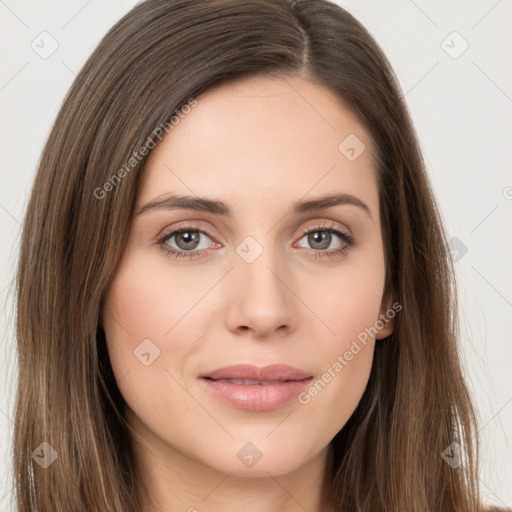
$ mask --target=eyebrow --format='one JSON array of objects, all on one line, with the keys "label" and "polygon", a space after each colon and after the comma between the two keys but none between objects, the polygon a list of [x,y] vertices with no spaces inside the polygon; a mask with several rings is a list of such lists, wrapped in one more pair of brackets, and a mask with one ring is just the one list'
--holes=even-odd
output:
[{"label": "eyebrow", "polygon": [[[137,214],[139,215],[149,211],[160,210],[185,209],[210,213],[217,215],[232,217],[233,211],[227,202],[197,196],[174,194],[166,195],[152,199],[138,210]],[[355,196],[350,194],[330,194],[315,199],[303,201],[297,201],[291,205],[291,213],[298,214],[317,211],[340,205],[353,205],[365,211],[368,216],[372,218],[371,210],[364,202]]]}]

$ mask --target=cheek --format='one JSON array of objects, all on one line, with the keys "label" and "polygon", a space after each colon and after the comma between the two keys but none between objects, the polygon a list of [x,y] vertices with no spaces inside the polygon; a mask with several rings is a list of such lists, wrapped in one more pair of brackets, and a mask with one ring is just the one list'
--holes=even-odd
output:
[{"label": "cheek", "polygon": [[113,334],[112,339],[130,339],[134,342],[146,338],[152,338],[160,340],[171,337],[171,332],[177,323],[184,319],[194,304],[201,290],[204,292],[205,285],[191,278],[189,274],[182,272],[169,272],[169,267],[165,265],[157,266],[135,254],[120,267],[108,291],[105,302],[104,314],[105,322],[112,330]]},{"label": "cheek", "polygon": [[[126,374],[131,373],[131,378],[141,373],[142,382],[156,372],[147,370],[153,370],[161,365],[164,348],[162,342],[168,332],[183,314],[183,295],[179,285],[171,287],[165,286],[163,280],[147,262],[139,261],[136,257],[130,256],[121,263],[106,295],[102,317],[110,360],[117,380],[121,381]],[[123,383],[119,382],[120,390]]]},{"label": "cheek", "polygon": [[322,432],[320,442],[327,443],[342,429],[357,408],[368,382],[372,366],[375,343],[373,328],[377,319],[381,296],[370,287],[366,290],[360,289],[358,294],[338,300],[335,307],[326,312],[326,321],[335,332],[317,336],[315,354],[310,356],[317,358],[319,371],[311,385],[298,397],[299,409],[307,420],[312,431]]},{"label": "cheek", "polygon": [[364,340],[367,329],[374,327],[379,317],[384,288],[385,274],[385,267],[382,251],[376,244],[374,251],[367,250],[355,253],[334,271],[319,273],[314,279],[308,278],[299,289],[301,296],[305,297],[308,305],[319,319],[314,323],[322,333],[321,338],[326,341],[323,346],[327,354],[332,358],[333,353],[339,353],[349,349],[352,341],[359,336]]},{"label": "cheek", "polygon": [[379,251],[369,252],[351,265],[342,266],[337,274],[317,280],[315,288],[310,284],[308,304],[322,322],[312,322],[322,331],[322,335],[312,334],[315,341],[315,356],[321,361],[319,374],[316,380],[299,401],[310,413],[319,428],[323,425],[328,425],[332,430],[328,435],[334,435],[346,422],[357,406],[367,384],[372,365],[376,334],[379,327],[380,312],[385,276],[384,259]]},{"label": "cheek", "polygon": [[180,335],[191,327],[187,314],[191,304],[197,301],[198,291],[192,288],[198,284],[185,283],[183,278],[176,274],[171,278],[163,272],[165,268],[151,265],[131,253],[121,264],[112,282],[105,299],[103,314],[103,324],[111,366],[120,391],[131,410],[135,411],[137,416],[150,423],[169,418],[169,410],[179,410],[185,413],[190,406],[188,397],[182,392],[178,382],[183,382],[182,363],[193,348],[190,342],[190,332],[186,338]]}]

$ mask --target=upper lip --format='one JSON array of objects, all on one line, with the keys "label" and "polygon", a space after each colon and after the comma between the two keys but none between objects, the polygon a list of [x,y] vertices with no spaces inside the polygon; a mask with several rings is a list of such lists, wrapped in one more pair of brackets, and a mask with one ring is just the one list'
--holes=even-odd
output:
[{"label": "upper lip", "polygon": [[215,380],[224,379],[244,379],[262,381],[274,381],[303,380],[312,376],[305,372],[291,366],[282,364],[275,364],[263,367],[259,367],[249,364],[237,364],[220,368],[202,375],[199,377],[208,378]]}]

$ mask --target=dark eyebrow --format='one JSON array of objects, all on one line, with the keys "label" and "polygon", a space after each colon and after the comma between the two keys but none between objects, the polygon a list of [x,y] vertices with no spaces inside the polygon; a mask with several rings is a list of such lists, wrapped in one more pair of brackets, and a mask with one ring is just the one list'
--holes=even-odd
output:
[{"label": "dark eyebrow", "polygon": [[[137,213],[139,215],[145,212],[153,210],[172,209],[185,209],[211,213],[216,215],[229,216],[233,216],[233,211],[229,205],[222,201],[195,196],[174,194],[168,195],[155,197],[139,209]],[[362,201],[354,195],[348,194],[331,194],[314,199],[305,201],[298,201],[292,204],[291,211],[294,214],[298,214],[317,211],[340,205],[353,205],[358,207],[365,211],[370,218],[372,217],[370,208]]]},{"label": "dark eyebrow", "polygon": [[297,214],[325,209],[339,205],[351,205],[356,206],[365,211],[370,218],[372,218],[371,210],[364,202],[355,196],[350,194],[332,194],[320,197],[316,199],[305,201],[299,201],[293,204],[291,212]]}]

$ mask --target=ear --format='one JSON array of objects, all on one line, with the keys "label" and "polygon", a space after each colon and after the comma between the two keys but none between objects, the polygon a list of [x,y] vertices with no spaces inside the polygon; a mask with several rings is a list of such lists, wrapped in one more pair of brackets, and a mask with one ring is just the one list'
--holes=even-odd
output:
[{"label": "ear", "polygon": [[384,294],[381,304],[379,317],[376,321],[375,325],[379,331],[375,337],[375,338],[380,340],[386,338],[393,333],[395,326],[395,320],[398,313],[402,308],[402,306],[396,299],[396,295],[392,293],[388,294]]}]

